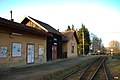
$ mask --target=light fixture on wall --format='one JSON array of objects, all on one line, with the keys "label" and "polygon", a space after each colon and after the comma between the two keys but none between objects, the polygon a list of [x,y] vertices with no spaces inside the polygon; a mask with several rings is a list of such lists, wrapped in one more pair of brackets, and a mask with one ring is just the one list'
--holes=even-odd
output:
[{"label": "light fixture on wall", "polygon": [[20,36],[24,35],[23,34],[17,33],[11,32],[13,33],[9,33],[9,38],[13,39],[11,38],[13,38],[13,35]]},{"label": "light fixture on wall", "polygon": [[16,33],[10,33],[13,35],[22,36],[24,34]]}]

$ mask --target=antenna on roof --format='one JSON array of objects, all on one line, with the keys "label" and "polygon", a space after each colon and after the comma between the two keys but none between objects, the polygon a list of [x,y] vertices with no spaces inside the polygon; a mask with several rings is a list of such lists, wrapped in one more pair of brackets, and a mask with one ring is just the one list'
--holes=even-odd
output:
[{"label": "antenna on roof", "polygon": [[11,21],[14,21],[14,19],[12,19],[12,10],[10,11],[11,15]]}]

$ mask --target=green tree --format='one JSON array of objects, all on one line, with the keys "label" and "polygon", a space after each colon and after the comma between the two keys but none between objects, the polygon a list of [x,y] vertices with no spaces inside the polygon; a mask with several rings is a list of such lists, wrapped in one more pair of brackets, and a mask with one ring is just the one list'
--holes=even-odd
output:
[{"label": "green tree", "polygon": [[74,27],[73,23],[72,26],[72,30],[75,30]]},{"label": "green tree", "polygon": [[[89,50],[90,43],[91,45],[89,32],[87,28],[84,27],[86,26],[82,24],[82,29],[81,27],[78,31],[78,37],[80,44],[78,45],[78,49],[82,54],[83,52],[83,38],[84,40],[84,54],[88,54],[90,49]],[[84,39],[83,37],[84,34]]]},{"label": "green tree", "polygon": [[70,26],[68,25],[67,31],[71,30]]}]

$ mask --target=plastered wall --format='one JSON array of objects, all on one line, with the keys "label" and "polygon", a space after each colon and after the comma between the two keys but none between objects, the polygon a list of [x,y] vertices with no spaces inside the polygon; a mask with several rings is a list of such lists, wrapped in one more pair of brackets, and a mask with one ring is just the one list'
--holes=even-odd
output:
[{"label": "plastered wall", "polygon": [[[0,68],[6,68],[13,67],[17,66],[28,65],[26,61],[27,59],[27,44],[33,44],[35,45],[34,58],[34,63],[32,64],[38,64],[46,62],[46,37],[42,37],[44,36],[40,37],[31,36],[29,35],[30,36],[26,35],[20,35],[22,36],[18,35],[20,36],[16,35],[10,35],[4,31],[4,32],[0,30],[0,48],[1,48],[0,50],[2,51],[2,48],[7,48],[6,52],[7,51],[5,56],[1,56],[0,59]],[[12,43],[20,43],[21,45],[21,56],[17,57],[13,57],[12,54]],[[42,47],[43,49],[43,55],[40,55],[39,52],[39,48]]]}]

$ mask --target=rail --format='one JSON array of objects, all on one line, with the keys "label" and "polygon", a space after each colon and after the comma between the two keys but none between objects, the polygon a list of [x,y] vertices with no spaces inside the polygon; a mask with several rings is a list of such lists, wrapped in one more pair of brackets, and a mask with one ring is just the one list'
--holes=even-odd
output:
[{"label": "rail", "polygon": [[[105,80],[108,80],[108,78],[105,68],[104,64],[105,58],[105,57],[102,58],[98,60],[100,61],[98,61],[94,63],[93,63],[86,68],[81,75],[80,74],[79,80],[93,80],[96,75],[96,74],[102,65],[103,65],[104,72],[105,74],[104,73],[105,77]],[[98,62],[99,62],[99,63],[98,64]],[[99,65],[96,65],[97,64]],[[93,68],[93,66],[94,66],[94,67]],[[96,67],[96,68],[95,69],[95,67]]]},{"label": "rail", "polygon": [[[86,65],[86,66],[80,67],[82,66],[79,67],[75,70],[69,73],[62,78],[58,80],[65,80],[72,75],[76,73],[87,66],[87,67],[86,69],[86,71],[88,67],[89,68],[93,63],[99,60],[99,58],[96,59],[89,64]],[[82,72],[82,74],[83,74],[83,73]]]},{"label": "rail", "polygon": [[[100,74],[100,68],[101,70],[101,67],[103,72],[101,73],[105,73],[101,75],[103,76],[104,76],[104,80],[108,80],[108,75],[107,77],[106,69],[104,64],[105,60],[105,57],[101,56],[101,57],[95,60],[83,67],[81,67],[81,66],[76,69],[73,71],[64,76],[63,78],[59,79],[60,80],[70,80],[68,79],[73,80],[73,79],[76,80],[95,80],[99,79],[97,77],[98,75],[100,78],[100,79],[103,77],[100,77],[101,76],[97,74]],[[79,73],[80,75],[77,74]],[[75,75],[76,73],[77,75]],[[98,79],[94,79],[96,78]]]}]

